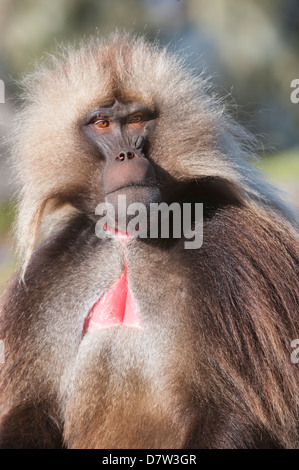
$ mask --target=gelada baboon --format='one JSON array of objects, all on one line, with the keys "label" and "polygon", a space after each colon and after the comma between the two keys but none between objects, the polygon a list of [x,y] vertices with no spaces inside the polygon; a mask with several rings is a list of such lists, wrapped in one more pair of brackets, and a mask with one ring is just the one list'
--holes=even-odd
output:
[{"label": "gelada baboon", "polygon": [[[254,141],[227,113],[222,102],[214,96],[209,81],[187,70],[182,60],[141,38],[116,34],[105,40],[92,39],[77,49],[67,48],[25,80],[24,106],[19,113],[13,139],[13,155],[20,182],[20,205],[16,232],[23,263],[4,296],[1,317],[1,338],[5,344],[5,362],[1,369],[1,390],[0,443],[3,448],[293,448],[298,447],[298,366],[291,361],[291,342],[299,336],[298,261],[298,233],[295,222],[272,188],[263,183],[248,161],[254,152]],[[133,237],[116,229],[105,238],[96,236],[96,207],[106,199],[114,208],[119,195],[149,207],[154,203],[203,204],[203,243],[199,249],[185,249],[185,237]],[[194,232],[200,229],[198,220],[193,219]]]}]

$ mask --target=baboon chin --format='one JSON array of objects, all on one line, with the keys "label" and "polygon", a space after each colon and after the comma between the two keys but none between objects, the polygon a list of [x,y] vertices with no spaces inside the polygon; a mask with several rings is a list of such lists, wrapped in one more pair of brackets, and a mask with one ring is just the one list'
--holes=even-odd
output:
[{"label": "baboon chin", "polygon": [[[254,139],[228,115],[222,104],[212,95],[209,81],[187,69],[183,60],[138,36],[115,34],[106,39],[92,38],[77,49],[66,48],[26,79],[24,101],[12,139],[12,153],[20,189],[16,234],[21,262],[3,298],[0,321],[2,339],[5,345],[5,363],[0,366],[0,447],[11,448],[298,448],[298,368],[291,360],[291,342],[299,336],[298,272],[299,268],[298,227],[289,209],[282,203],[276,190],[262,181],[260,173],[248,163],[254,152]],[[183,226],[183,212],[189,209],[189,228],[195,236],[203,232],[201,247],[186,245],[189,235],[184,231],[177,237],[177,225]],[[135,209],[144,207],[144,236],[133,236],[126,223],[136,217]],[[158,218],[156,236],[151,237],[152,219],[147,215],[152,207],[172,209],[169,219]],[[107,236],[98,236],[96,226],[105,216],[105,203],[114,215],[103,224]],[[195,218],[199,203],[203,209],[201,223]]]}]

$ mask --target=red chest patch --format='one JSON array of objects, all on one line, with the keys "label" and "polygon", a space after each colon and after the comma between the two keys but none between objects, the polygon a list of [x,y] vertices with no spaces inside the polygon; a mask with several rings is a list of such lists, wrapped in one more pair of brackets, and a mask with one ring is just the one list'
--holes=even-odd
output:
[{"label": "red chest patch", "polygon": [[84,327],[84,332],[102,329],[112,326],[116,326],[121,324],[139,327],[141,326],[139,315],[136,303],[132,296],[128,285],[127,270],[126,270],[122,277],[95,303],[86,319]]}]

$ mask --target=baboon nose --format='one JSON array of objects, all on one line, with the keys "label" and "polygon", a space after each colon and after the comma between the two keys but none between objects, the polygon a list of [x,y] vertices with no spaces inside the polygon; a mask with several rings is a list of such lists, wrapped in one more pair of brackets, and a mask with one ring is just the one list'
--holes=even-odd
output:
[{"label": "baboon nose", "polygon": [[116,158],[117,161],[131,160],[132,159],[135,157],[135,153],[134,153],[130,151],[125,151],[127,152],[121,151]]}]

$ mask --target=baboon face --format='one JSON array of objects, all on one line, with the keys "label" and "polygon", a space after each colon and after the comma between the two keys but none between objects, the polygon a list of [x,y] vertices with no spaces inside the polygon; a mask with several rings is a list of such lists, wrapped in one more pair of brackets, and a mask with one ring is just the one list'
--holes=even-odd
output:
[{"label": "baboon face", "polygon": [[[124,103],[116,99],[114,102],[104,106],[97,107],[88,114],[82,128],[83,133],[92,149],[95,160],[103,170],[100,180],[94,183],[103,189],[106,201],[117,207],[118,196],[125,196],[127,205],[136,202],[140,202],[146,205],[160,200],[160,192],[154,167],[150,157],[150,141],[156,125],[157,113],[138,103]],[[97,203],[101,201],[93,201]]]},{"label": "baboon face", "polygon": [[[108,201],[115,205],[119,195],[126,195],[128,204],[141,202],[147,206],[152,202],[166,201],[170,203],[176,200],[185,188],[177,182],[183,183],[223,171],[226,175],[228,162],[219,163],[217,145],[217,120],[221,113],[211,113],[209,101],[204,92],[205,84],[200,79],[196,80],[171,56],[140,40],[116,36],[108,41],[96,40],[78,50],[70,50],[33,74],[24,85],[26,90],[24,111],[19,113],[13,144],[14,152],[22,194],[22,202],[18,219],[19,249],[28,258],[37,237],[42,219],[66,204],[88,215],[95,222],[99,221],[95,211],[98,204]],[[225,125],[220,128],[225,132]]]}]

